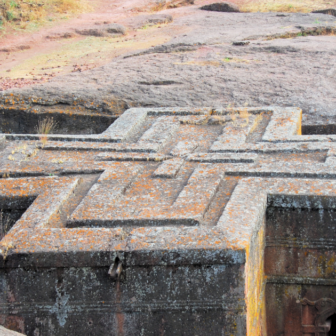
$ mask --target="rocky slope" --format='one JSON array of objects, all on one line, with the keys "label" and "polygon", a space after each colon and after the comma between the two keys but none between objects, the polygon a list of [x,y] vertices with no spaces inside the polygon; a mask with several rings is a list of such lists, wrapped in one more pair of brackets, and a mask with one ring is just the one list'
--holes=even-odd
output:
[{"label": "rocky slope", "polygon": [[[265,105],[298,106],[304,110],[304,124],[336,123],[336,17],[324,14],[239,13],[226,13],[201,10],[195,6],[189,8],[166,11],[173,14],[174,21],[168,24],[170,35],[175,34],[167,43],[116,57],[109,64],[84,72],[77,72],[53,78],[50,82],[35,86],[3,91],[0,96],[0,105],[16,104],[34,106],[78,106],[110,114],[117,114],[132,106],[225,106],[229,104],[255,106]],[[232,43],[249,40],[249,44],[237,45]],[[184,10],[183,15],[179,15],[179,10]]]}]

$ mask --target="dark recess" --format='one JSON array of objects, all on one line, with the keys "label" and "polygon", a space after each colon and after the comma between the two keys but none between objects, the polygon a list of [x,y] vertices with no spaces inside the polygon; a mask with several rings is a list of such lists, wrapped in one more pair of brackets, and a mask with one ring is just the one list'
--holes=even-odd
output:
[{"label": "dark recess", "polygon": [[331,327],[329,332],[328,335],[331,336],[336,336],[336,314],[333,314],[327,321],[331,323]]},{"label": "dark recess", "polygon": [[104,132],[116,119],[116,117],[104,115],[65,113],[40,113],[36,114],[18,110],[0,110],[0,133],[13,134],[37,134],[37,126],[40,121],[47,118],[52,118],[56,126],[52,134],[98,134]]},{"label": "dark recess", "polygon": [[326,125],[302,125],[302,135],[327,135],[336,134],[336,124],[330,124]]},{"label": "dark recess", "polygon": [[13,226],[21,217],[23,214],[34,201],[36,197],[22,197],[20,198],[0,198],[0,241],[4,237]]}]

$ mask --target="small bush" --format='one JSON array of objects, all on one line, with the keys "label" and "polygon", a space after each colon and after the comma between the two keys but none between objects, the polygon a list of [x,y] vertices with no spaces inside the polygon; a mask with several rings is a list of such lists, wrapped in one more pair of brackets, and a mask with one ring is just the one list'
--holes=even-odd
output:
[{"label": "small bush", "polygon": [[36,132],[40,135],[40,140],[42,143],[42,147],[44,147],[47,142],[48,138],[47,136],[48,134],[52,134],[56,129],[57,128],[57,124],[52,117],[47,117],[44,119],[42,119],[38,121],[38,124],[36,128]]},{"label": "small bush", "polygon": [[57,122],[54,122],[54,120],[52,117],[48,117],[44,119],[38,121],[38,124],[36,128],[37,134],[41,134],[45,135],[50,134],[55,130],[57,126]]},{"label": "small bush", "polygon": [[13,8],[17,8],[18,6],[18,4],[14,1],[10,1],[10,7]]},{"label": "small bush", "polygon": [[10,21],[11,21],[15,19],[15,15],[13,11],[7,11],[6,14],[7,20]]}]

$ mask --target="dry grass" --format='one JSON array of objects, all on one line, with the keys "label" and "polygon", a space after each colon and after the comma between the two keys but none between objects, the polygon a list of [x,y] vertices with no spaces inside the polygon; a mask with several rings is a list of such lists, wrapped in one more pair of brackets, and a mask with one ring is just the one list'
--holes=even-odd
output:
[{"label": "dry grass", "polygon": [[290,12],[292,13],[297,12],[301,12],[305,13],[310,12],[313,10],[330,8],[336,6],[336,0],[270,0],[266,1],[262,0],[244,0],[239,3],[241,11],[248,12]]},{"label": "dry grass", "polygon": [[30,26],[36,26],[58,18],[85,11],[90,8],[84,0],[0,0],[0,28],[3,30],[7,28],[22,29],[26,29]]},{"label": "dry grass", "polygon": [[[31,159],[37,155],[39,149],[36,147],[32,150],[29,148],[28,147],[26,143],[23,144],[16,147],[12,150],[10,155],[7,158],[8,160],[13,161],[17,161],[20,163],[19,164],[23,161],[27,161],[30,159]],[[6,178],[7,177],[5,176],[2,177]],[[6,176],[9,177],[9,173],[8,176]]]},{"label": "dry grass", "polygon": [[48,117],[42,120],[39,120],[36,130],[37,132],[37,134],[45,135],[50,134],[56,129],[57,125],[57,124],[53,119],[52,117]]},{"label": "dry grass", "polygon": [[194,4],[195,1],[193,0],[169,0],[171,1],[156,0],[152,6],[150,7],[150,11],[155,12],[157,12],[165,9],[176,8],[184,6],[186,6]]},{"label": "dry grass", "polygon": [[251,115],[248,111],[248,105],[246,102],[243,108],[236,108],[235,109],[234,104],[229,104],[227,108],[228,112],[229,110],[229,115],[232,121],[232,125],[235,127],[242,127],[242,128],[246,127],[249,123]]},{"label": "dry grass", "polygon": [[47,135],[53,133],[57,127],[57,124],[52,117],[48,117],[42,120],[39,120],[38,124],[36,128],[37,134],[41,135],[40,136],[40,139],[42,143],[43,148],[44,147],[47,141]]},{"label": "dry grass", "polygon": [[231,119],[232,125],[234,127],[240,128],[244,128],[248,126],[251,121],[250,129],[246,128],[246,136],[249,134],[253,133],[258,127],[258,126],[263,119],[264,117],[264,112],[260,113],[261,114],[255,115],[251,114],[248,110],[248,103],[244,103],[244,107],[236,108],[235,109],[234,104],[230,104],[227,106],[228,114]]}]

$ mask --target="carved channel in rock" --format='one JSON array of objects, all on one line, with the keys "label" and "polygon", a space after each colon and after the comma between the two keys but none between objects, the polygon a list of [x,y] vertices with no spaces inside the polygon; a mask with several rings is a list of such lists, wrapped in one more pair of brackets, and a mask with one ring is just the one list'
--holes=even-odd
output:
[{"label": "carved channel in rock", "polygon": [[11,134],[41,134],[40,128],[39,124],[46,120],[51,121],[53,125],[51,132],[48,134],[98,134],[104,132],[116,119],[116,117],[105,115],[89,113],[47,113],[49,112],[41,113],[32,113],[25,110],[17,109],[0,109],[0,133]]},{"label": "carved channel in rock", "polygon": [[16,197],[14,198],[0,198],[0,240],[6,235],[13,226],[21,217],[28,208],[34,201],[36,197],[22,197],[18,198]]},{"label": "carved channel in rock", "polygon": [[336,124],[329,124],[325,125],[302,125],[302,135],[325,135],[336,134]]}]

